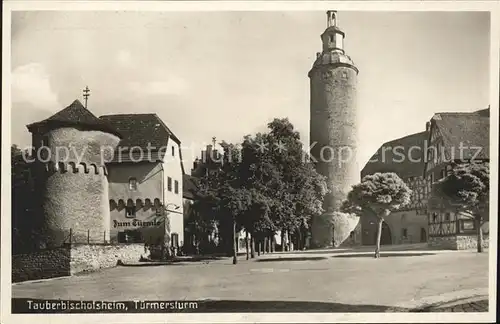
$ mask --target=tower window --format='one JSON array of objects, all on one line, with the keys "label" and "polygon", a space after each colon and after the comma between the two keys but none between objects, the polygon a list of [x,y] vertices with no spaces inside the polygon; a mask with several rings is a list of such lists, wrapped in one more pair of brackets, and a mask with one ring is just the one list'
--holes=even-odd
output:
[{"label": "tower window", "polygon": [[130,178],[129,181],[129,190],[135,190],[133,191],[137,190],[137,179],[135,178]]},{"label": "tower window", "polygon": [[334,42],[334,38],[335,36],[334,35],[330,35],[330,42],[334,43],[332,42]]},{"label": "tower window", "polygon": [[134,205],[133,201],[130,199],[128,199],[127,202],[126,209],[125,207],[126,213],[126,217],[129,218],[135,218],[136,214],[136,208]]},{"label": "tower window", "polygon": [[172,179],[173,178],[169,177],[167,179],[167,187],[168,191],[172,191]]},{"label": "tower window", "polygon": [[176,179],[174,182],[174,190],[175,194],[178,194],[179,190],[179,183]]},{"label": "tower window", "polygon": [[171,148],[171,152],[172,156],[175,156],[175,148],[173,145]]}]

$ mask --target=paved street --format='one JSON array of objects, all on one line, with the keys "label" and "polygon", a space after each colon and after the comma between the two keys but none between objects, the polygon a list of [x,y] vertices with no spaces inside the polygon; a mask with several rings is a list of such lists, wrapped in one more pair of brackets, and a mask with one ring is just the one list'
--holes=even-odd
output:
[{"label": "paved street", "polygon": [[430,251],[384,252],[379,260],[372,259],[372,252],[360,252],[356,254],[327,251],[267,254],[256,260],[245,261],[243,256],[237,265],[232,265],[230,259],[185,264],[148,266],[123,266],[85,275],[35,282],[26,282],[13,285],[12,296],[18,298],[33,298],[91,300],[187,300],[202,299],[240,301],[252,308],[252,302],[277,306],[280,302],[284,307],[300,307],[300,303],[309,302],[303,307],[322,309],[344,311],[361,311],[366,310],[383,311],[388,307],[403,302],[462,290],[488,287],[488,253],[478,254],[474,252],[434,252]]}]

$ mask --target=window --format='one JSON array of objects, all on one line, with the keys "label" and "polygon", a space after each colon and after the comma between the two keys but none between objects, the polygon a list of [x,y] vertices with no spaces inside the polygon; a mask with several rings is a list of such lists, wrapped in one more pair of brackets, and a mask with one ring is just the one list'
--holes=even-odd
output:
[{"label": "window", "polygon": [[433,219],[432,217],[433,220],[433,223],[437,223],[437,213],[433,213],[432,215]]},{"label": "window", "polygon": [[129,190],[135,190],[133,191],[137,190],[137,179],[135,178],[130,178],[129,181]]},{"label": "window", "polygon": [[135,218],[136,214],[136,208],[132,199],[128,199],[127,202],[127,204],[125,208],[126,213],[126,217],[129,218]]},{"label": "window", "polygon": [[126,208],[126,217],[129,218],[135,218],[136,216],[136,210],[135,206],[129,207],[128,205]]},{"label": "window", "polygon": [[461,223],[461,230],[464,231],[471,231],[476,229],[475,224],[476,223],[472,220],[462,220]]},{"label": "window", "polygon": [[445,178],[446,176],[446,169],[442,169],[441,172],[441,178]]},{"label": "window", "polygon": [[172,191],[172,179],[173,178],[169,177],[167,179],[167,187],[168,191]]},{"label": "window", "polygon": [[445,214],[445,221],[450,221],[450,214],[451,213],[447,212]]},{"label": "window", "polygon": [[178,194],[179,192],[179,183],[176,179],[174,182],[174,190],[175,194]]},{"label": "window", "polygon": [[403,238],[407,238],[407,233],[408,235],[407,230],[407,228],[403,228],[402,231],[402,236]]},{"label": "window", "polygon": [[172,156],[175,156],[175,148],[173,145],[171,148],[171,152]]},{"label": "window", "polygon": [[334,35],[330,35],[330,42],[334,42]]}]

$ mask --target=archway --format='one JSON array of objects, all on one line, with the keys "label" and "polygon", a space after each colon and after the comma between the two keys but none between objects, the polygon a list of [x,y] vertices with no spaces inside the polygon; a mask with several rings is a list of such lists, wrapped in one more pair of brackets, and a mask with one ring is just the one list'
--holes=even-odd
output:
[{"label": "archway", "polygon": [[380,244],[383,245],[391,245],[392,243],[392,237],[390,228],[388,224],[384,221],[382,224],[382,228]]}]

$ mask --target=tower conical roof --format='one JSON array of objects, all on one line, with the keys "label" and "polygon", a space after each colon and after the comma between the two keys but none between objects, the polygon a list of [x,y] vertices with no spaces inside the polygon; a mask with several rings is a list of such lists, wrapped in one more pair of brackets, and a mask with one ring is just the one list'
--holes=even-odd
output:
[{"label": "tower conical roof", "polygon": [[27,127],[30,132],[34,132],[41,127],[51,129],[70,126],[79,126],[86,129],[93,130],[101,130],[121,137],[117,130],[108,123],[98,118],[82,105],[82,103],[78,100],[76,100],[65,108],[48,118],[39,122],[33,123],[27,126]]}]

